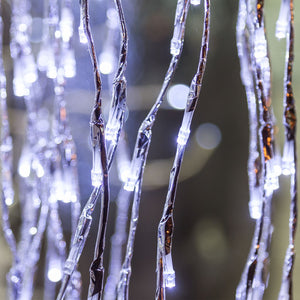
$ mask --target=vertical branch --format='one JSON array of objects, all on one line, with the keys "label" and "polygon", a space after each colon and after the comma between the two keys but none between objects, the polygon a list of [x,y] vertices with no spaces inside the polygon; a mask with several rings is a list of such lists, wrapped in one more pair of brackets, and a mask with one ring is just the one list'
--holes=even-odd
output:
[{"label": "vertical branch", "polygon": [[135,236],[138,220],[141,191],[144,169],[146,163],[148,152],[151,142],[152,132],[152,128],[155,122],[157,113],[173,76],[182,52],[183,47],[185,27],[187,14],[190,3],[190,0],[178,0],[176,11],[175,22],[173,37],[171,41],[170,52],[172,57],[159,94],[155,102],[150,111],[140,126],[136,141],[133,157],[131,163],[131,167],[130,174],[124,186],[124,189],[131,192],[134,191],[134,196],[131,214],[131,219],[125,257],[121,271],[118,286],[118,300],[128,299],[129,293],[129,284],[131,273],[131,265]]},{"label": "vertical branch", "polygon": [[106,129],[105,137],[107,142],[109,167],[110,168],[120,136],[121,130],[123,126],[126,106],[126,91],[127,85],[125,75],[127,64],[128,42],[128,35],[122,4],[120,0],[114,0],[116,8],[119,18],[121,38],[121,43],[119,59],[117,72],[116,72],[113,84],[113,96],[107,124]]},{"label": "vertical branch", "polygon": [[[272,233],[271,216],[271,203],[273,191],[278,188],[278,174],[275,170],[275,165],[273,127],[274,118],[272,114],[270,92],[271,81],[270,80],[270,66],[267,43],[264,24],[264,16],[263,12],[264,4],[264,0],[258,0],[255,2],[241,0],[240,4],[237,29],[237,34],[238,48],[241,65],[241,76],[247,92],[250,122],[250,152],[248,164],[249,183],[250,193],[250,214],[257,219],[255,231],[249,256],[240,282],[236,292],[236,299],[240,300],[245,299],[262,299],[266,287],[268,283],[268,266],[270,241]],[[255,113],[251,109],[257,110],[253,104],[256,95],[255,103],[258,105],[260,127],[258,129]],[[259,147],[252,141],[256,140],[252,131],[256,127],[259,144]],[[256,158],[253,154],[258,148],[259,154]],[[255,83],[255,95],[253,88]],[[256,12],[256,16],[251,12]]]},{"label": "vertical branch", "polygon": [[102,84],[98,66],[94,44],[89,21],[89,15],[88,0],[80,0],[81,8],[81,25],[79,29],[82,39],[82,30],[84,30],[85,39],[88,44],[88,48],[93,66],[95,85],[95,104],[91,116],[90,124],[92,148],[93,148],[93,165],[91,173],[92,184],[94,188],[88,200],[81,213],[68,257],[65,263],[63,281],[57,299],[63,299],[70,281],[72,275],[75,270],[90,230],[92,219],[92,213],[95,207],[98,197],[102,195],[101,202],[102,202],[97,240],[95,248],[94,262],[92,264],[90,273],[91,275],[91,282],[89,292],[95,295],[101,293],[102,288],[103,266],[102,267],[103,260],[104,242],[109,201],[108,178],[107,158],[104,134],[104,123],[102,113],[102,103],[101,96]]},{"label": "vertical branch", "polygon": [[[289,225],[289,245],[286,253],[283,271],[281,287],[278,299],[293,299],[293,273],[295,257],[295,238],[297,223],[298,208],[297,191],[297,162],[296,139],[296,121],[297,123],[295,101],[293,94],[292,83],[292,77],[294,57],[294,23],[293,0],[288,1],[283,0],[281,6],[279,19],[277,23],[277,33],[281,32],[282,36],[279,34],[279,38],[284,36],[286,36],[286,49],[287,53],[286,58],[286,64],[284,80],[284,115],[283,122],[285,126],[285,141],[283,157],[283,174],[291,176],[290,196],[291,198]],[[285,28],[280,27],[283,23],[286,24]]]},{"label": "vertical branch", "polygon": [[165,287],[175,287],[175,273],[173,267],[171,254],[173,233],[174,228],[173,213],[179,174],[182,163],[183,157],[190,132],[190,128],[193,116],[200,94],[207,58],[210,24],[210,0],[206,0],[204,3],[204,19],[203,26],[202,43],[197,71],[191,83],[185,111],[180,129],[178,134],[176,154],[170,176],[168,191],[162,216],[158,228],[157,255],[157,275],[156,298],[158,300],[162,300],[166,298],[165,293]]}]

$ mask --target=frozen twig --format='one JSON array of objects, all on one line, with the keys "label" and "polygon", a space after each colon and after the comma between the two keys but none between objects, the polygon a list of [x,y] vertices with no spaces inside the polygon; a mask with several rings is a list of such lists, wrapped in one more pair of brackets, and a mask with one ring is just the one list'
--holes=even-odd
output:
[{"label": "frozen twig", "polygon": [[[263,12],[264,4],[264,0],[258,0],[255,2],[241,0],[237,30],[238,49],[241,62],[242,81],[245,86],[248,98],[248,104],[250,104],[254,96],[253,89],[254,84],[256,89],[256,106],[258,104],[260,128],[257,128],[257,133],[259,145],[257,147],[253,141],[255,132],[250,131],[253,136],[250,142],[250,154],[249,158],[254,162],[254,166],[249,163],[249,177],[250,201],[253,199],[251,215],[257,219],[255,231],[249,256],[240,282],[236,292],[236,299],[240,300],[249,299],[262,299],[266,287],[268,283],[268,273],[269,251],[270,241],[272,233],[271,216],[271,203],[273,191],[278,188],[278,174],[275,170],[276,159],[274,153],[274,146],[273,127],[274,119],[271,108],[270,89],[270,65],[264,25],[264,17]],[[257,127],[257,122],[255,117],[251,116],[251,112],[249,112],[250,120],[250,126]],[[257,148],[259,152],[256,158],[251,156]],[[252,74],[249,72],[252,68]],[[252,81],[254,77],[254,83]]]},{"label": "frozen twig", "polygon": [[103,257],[106,227],[108,214],[109,200],[108,171],[108,164],[106,150],[104,130],[104,124],[102,112],[102,107],[101,92],[102,86],[93,39],[89,23],[88,0],[81,0],[81,13],[84,31],[88,42],[88,47],[94,71],[96,92],[95,97],[95,105],[91,115],[91,139],[93,150],[93,165],[91,175],[94,188],[92,193],[81,214],[78,226],[75,233],[69,255],[65,264],[63,282],[57,299],[62,299],[65,293],[71,277],[75,269],[79,259],[88,234],[90,229],[92,219],[91,215],[93,211],[99,195],[103,193],[103,197],[101,197],[101,210],[97,240],[95,248],[94,260],[91,266],[90,275],[89,299],[97,299],[101,297],[103,282],[103,276],[104,272],[103,265]]},{"label": "frozen twig", "polygon": [[142,123],[139,129],[134,150],[129,176],[123,188],[128,191],[134,191],[134,196],[132,208],[130,225],[125,258],[121,269],[118,287],[118,300],[128,299],[128,291],[131,272],[131,262],[133,254],[134,241],[138,220],[141,191],[144,170],[151,141],[152,133],[152,128],[155,122],[157,113],[176,69],[183,47],[185,27],[186,20],[188,9],[190,4],[190,0],[179,0],[177,4],[173,37],[171,41],[171,45],[170,50],[172,57],[169,67],[165,76],[164,81],[159,94],[155,102],[150,111]]},{"label": "frozen twig", "polygon": [[249,207],[250,216],[254,219],[258,219],[261,215],[261,194],[262,190],[261,185],[261,161],[259,155],[259,147],[257,137],[258,130],[257,109],[257,104],[255,92],[255,84],[253,81],[253,77],[250,48],[251,43],[251,39],[253,35],[253,24],[249,24],[247,21],[248,16],[246,0],[241,0],[239,6],[238,20],[236,30],[238,54],[240,61],[240,68],[241,70],[240,75],[247,95],[248,111],[250,131],[249,136],[249,148],[248,169],[249,191],[250,196]]},{"label": "frozen twig", "polygon": [[[294,23],[293,0],[282,0],[279,18],[277,24],[276,32],[278,38],[286,37],[286,63],[284,81],[284,115],[283,122],[285,126],[285,140],[283,158],[283,174],[291,176],[291,181],[290,192],[291,200],[289,224],[289,244],[285,258],[281,287],[278,299],[281,300],[293,299],[293,273],[295,257],[295,237],[296,231],[298,210],[297,191],[297,162],[296,139],[296,113],[295,100],[293,95],[292,82],[292,77],[294,57]],[[285,27],[281,25],[286,24]]]},{"label": "frozen twig", "polygon": [[125,74],[127,63],[128,41],[128,35],[123,11],[122,4],[120,0],[114,0],[116,8],[119,18],[121,37],[121,43],[119,60],[117,73],[116,73],[113,84],[113,97],[109,114],[109,116],[106,128],[105,138],[107,142],[109,169],[120,137],[121,130],[123,126],[126,106],[126,81]]},{"label": "frozen twig", "polygon": [[[112,300],[116,299],[116,294],[117,288],[120,272],[122,265],[122,246],[125,244],[127,236],[127,227],[128,215],[130,200],[131,192],[121,189],[116,200],[117,210],[115,221],[115,231],[111,239],[110,261],[107,280],[104,291],[104,300]],[[124,135],[120,140],[116,154],[118,172],[120,180],[124,183],[127,179],[129,166],[130,166],[130,162],[128,146],[126,142]]]},{"label": "frozen twig", "polygon": [[181,126],[178,134],[176,154],[170,176],[168,191],[162,216],[158,228],[157,255],[157,275],[156,298],[158,300],[162,300],[166,298],[165,293],[165,288],[167,287],[171,288],[175,286],[175,274],[172,261],[171,253],[173,232],[174,228],[173,213],[179,174],[186,146],[189,136],[191,123],[199,97],[201,89],[203,77],[205,69],[207,57],[209,39],[210,21],[210,0],[206,0],[204,3],[204,16],[202,40],[198,67],[195,75],[190,85],[190,89],[184,114]]}]

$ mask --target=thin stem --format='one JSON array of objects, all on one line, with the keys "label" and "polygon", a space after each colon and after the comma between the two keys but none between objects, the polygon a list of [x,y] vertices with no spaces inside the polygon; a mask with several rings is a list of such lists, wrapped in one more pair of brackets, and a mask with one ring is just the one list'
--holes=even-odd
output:
[{"label": "thin stem", "polygon": [[180,170],[182,163],[187,141],[189,137],[191,124],[193,116],[199,97],[206,64],[209,39],[210,23],[210,0],[206,0],[204,3],[204,16],[202,42],[198,66],[197,71],[190,85],[190,90],[185,111],[183,117],[182,123],[178,134],[176,154],[170,176],[168,191],[162,216],[158,228],[157,255],[157,275],[156,298],[158,300],[162,300],[166,298],[165,291],[165,287],[175,287],[175,275],[171,255],[172,242],[174,226],[173,214],[175,202],[177,186],[179,177]]},{"label": "thin stem", "polygon": [[277,25],[282,21],[290,26],[287,26],[286,43],[287,55],[284,82],[284,117],[283,122],[285,126],[285,142],[283,158],[283,170],[284,174],[290,174],[291,178],[290,195],[291,199],[289,225],[289,246],[286,253],[283,272],[281,287],[278,299],[293,299],[293,272],[295,260],[295,238],[296,232],[298,211],[297,188],[297,162],[296,139],[296,124],[297,120],[296,115],[296,109],[295,100],[293,94],[292,83],[292,79],[294,56],[294,23],[293,0],[287,1],[283,0],[282,2],[281,11],[289,11],[285,19],[278,20]]},{"label": "thin stem", "polygon": [[184,38],[186,19],[190,1],[186,0],[182,1],[178,0],[176,11],[174,31],[170,49],[172,57],[159,94],[154,104],[146,117],[140,126],[137,137],[133,157],[131,163],[131,169],[130,174],[124,186],[124,189],[130,191],[134,191],[134,196],[131,214],[130,226],[125,257],[123,265],[120,274],[120,279],[118,285],[118,300],[128,299],[129,291],[129,284],[131,273],[131,263],[136,230],[138,221],[140,200],[144,169],[146,163],[148,152],[151,142],[152,132],[152,128],[155,122],[158,110],[162,102],[168,87],[174,74],[182,52]]}]

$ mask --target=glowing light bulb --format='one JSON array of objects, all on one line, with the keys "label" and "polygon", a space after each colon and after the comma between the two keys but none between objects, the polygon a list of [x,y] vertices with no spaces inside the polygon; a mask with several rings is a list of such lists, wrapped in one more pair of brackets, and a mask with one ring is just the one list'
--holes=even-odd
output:
[{"label": "glowing light bulb", "polygon": [[93,167],[91,171],[91,181],[93,186],[95,187],[99,187],[102,183],[102,171],[101,164],[100,153],[98,147],[95,147],[93,151]]},{"label": "glowing light bulb", "polygon": [[164,283],[167,288],[171,288],[175,287],[176,283],[175,282],[175,272],[173,268],[172,259],[171,254],[170,253],[165,256],[165,261],[163,273],[164,277]]},{"label": "glowing light bulb", "polygon": [[255,32],[254,49],[254,55],[257,60],[260,61],[266,57],[267,57],[267,44],[263,27],[260,27],[262,28],[258,28]]},{"label": "glowing light bulb", "polygon": [[10,206],[14,203],[13,198],[9,197],[6,197],[5,200],[5,204],[8,206]]},{"label": "glowing light bulb", "polygon": [[287,176],[295,173],[294,153],[294,148],[293,141],[286,141],[284,145],[283,155],[282,162],[282,174]]},{"label": "glowing light bulb", "polygon": [[119,163],[119,179],[124,183],[125,183],[130,173],[130,164],[131,163],[123,161],[125,162],[123,162]]},{"label": "glowing light bulb", "polygon": [[24,149],[20,159],[18,168],[18,172],[21,177],[26,178],[30,176],[31,170],[31,157],[29,153],[28,154],[28,150]]},{"label": "glowing light bulb", "polygon": [[14,93],[17,97],[21,97],[29,95],[29,90],[27,86],[25,84],[23,70],[23,65],[21,59],[16,59],[14,62],[14,76],[13,83]]},{"label": "glowing light bulb", "polygon": [[[108,122],[107,125],[105,132],[105,138],[107,141],[111,141],[115,144],[117,141],[118,130],[119,128],[118,124],[115,123],[117,122]],[[114,124],[111,124],[112,123]]]},{"label": "glowing light bulb", "polygon": [[60,30],[61,32],[62,40],[65,42],[69,42],[69,41],[73,35],[73,17],[72,13],[70,9],[66,7],[64,7],[61,12]]},{"label": "glowing light bulb", "polygon": [[64,69],[64,76],[67,78],[71,78],[75,77],[76,73],[76,64],[74,50],[70,49],[69,49],[65,52],[63,61],[64,63],[63,67]]},{"label": "glowing light bulb", "polygon": [[35,235],[37,232],[37,228],[35,227],[31,227],[29,230],[30,235]]},{"label": "glowing light bulb", "polygon": [[181,46],[182,41],[177,38],[177,37],[173,37],[171,41],[170,52],[171,55],[179,55]]},{"label": "glowing light bulb", "polygon": [[107,21],[106,23],[108,27],[112,29],[116,29],[118,27],[119,23],[118,14],[115,8],[109,8],[107,11],[106,16],[107,14]]},{"label": "glowing light bulb", "polygon": [[124,187],[125,190],[130,191],[134,191],[135,187],[136,184],[140,174],[140,166],[142,163],[142,158],[140,157],[134,161],[134,164],[131,168],[125,184]]},{"label": "glowing light bulb", "polygon": [[115,62],[115,57],[113,53],[113,51],[105,51],[101,53],[99,57],[99,68],[101,73],[104,74],[110,74],[114,71],[116,63]]},{"label": "glowing light bulb", "polygon": [[60,281],[62,277],[62,272],[61,268],[55,267],[53,267],[49,269],[47,274],[48,278],[50,281],[55,283]]},{"label": "glowing light bulb", "polygon": [[39,178],[43,177],[45,173],[44,170],[44,169],[40,162],[36,159],[34,161],[33,159],[32,166],[32,167],[35,171],[38,178]]},{"label": "glowing light bulb", "polygon": [[197,6],[195,5],[200,5],[201,4],[201,0],[191,0],[191,4]]},{"label": "glowing light bulb", "polygon": [[82,19],[81,17],[80,19],[80,24],[78,28],[78,31],[80,43],[85,44],[87,44],[88,41],[86,36],[84,30]]},{"label": "glowing light bulb", "polygon": [[279,39],[285,38],[288,31],[289,15],[290,6],[288,1],[282,1],[280,9],[280,11],[278,19],[276,23],[276,29],[275,36]]},{"label": "glowing light bulb", "polygon": [[249,205],[248,203],[250,216],[253,219],[259,219],[261,216],[262,210],[261,212],[262,206],[262,198],[261,191],[259,187],[254,187],[250,192],[250,198]]},{"label": "glowing light bulb", "polygon": [[185,129],[181,127],[178,134],[177,143],[180,145],[185,146],[189,137],[190,133],[190,130],[189,129]]}]

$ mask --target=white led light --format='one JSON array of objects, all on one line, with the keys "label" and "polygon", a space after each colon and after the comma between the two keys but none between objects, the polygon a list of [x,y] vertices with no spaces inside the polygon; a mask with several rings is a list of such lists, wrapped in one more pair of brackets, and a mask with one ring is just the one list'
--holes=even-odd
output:
[{"label": "white led light", "polygon": [[5,204],[8,206],[10,206],[14,203],[13,198],[9,197],[6,197],[5,200]]},{"label": "white led light", "polygon": [[174,272],[172,261],[171,255],[170,253],[165,256],[165,262],[163,274],[164,276],[164,281],[165,285],[167,288],[171,288],[175,287],[176,283],[175,282],[175,270]]},{"label": "white led light", "polygon": [[99,68],[101,73],[104,74],[110,74],[114,71],[115,67],[115,59],[114,55],[112,51],[104,51],[106,52],[102,52],[99,57]]},{"label": "white led light", "polygon": [[21,177],[25,178],[29,177],[31,169],[31,166],[29,161],[27,159],[25,162],[25,160],[19,164],[18,172]]},{"label": "white led light", "polygon": [[51,282],[58,282],[60,281],[62,277],[62,273],[61,269],[57,267],[54,267],[49,269],[47,274],[48,278]]},{"label": "white led light", "polygon": [[35,235],[37,232],[37,228],[35,227],[31,227],[29,230],[30,235]]},{"label": "white led light", "polygon": [[201,0],[191,0],[191,4],[194,5],[200,5],[201,4]]}]

